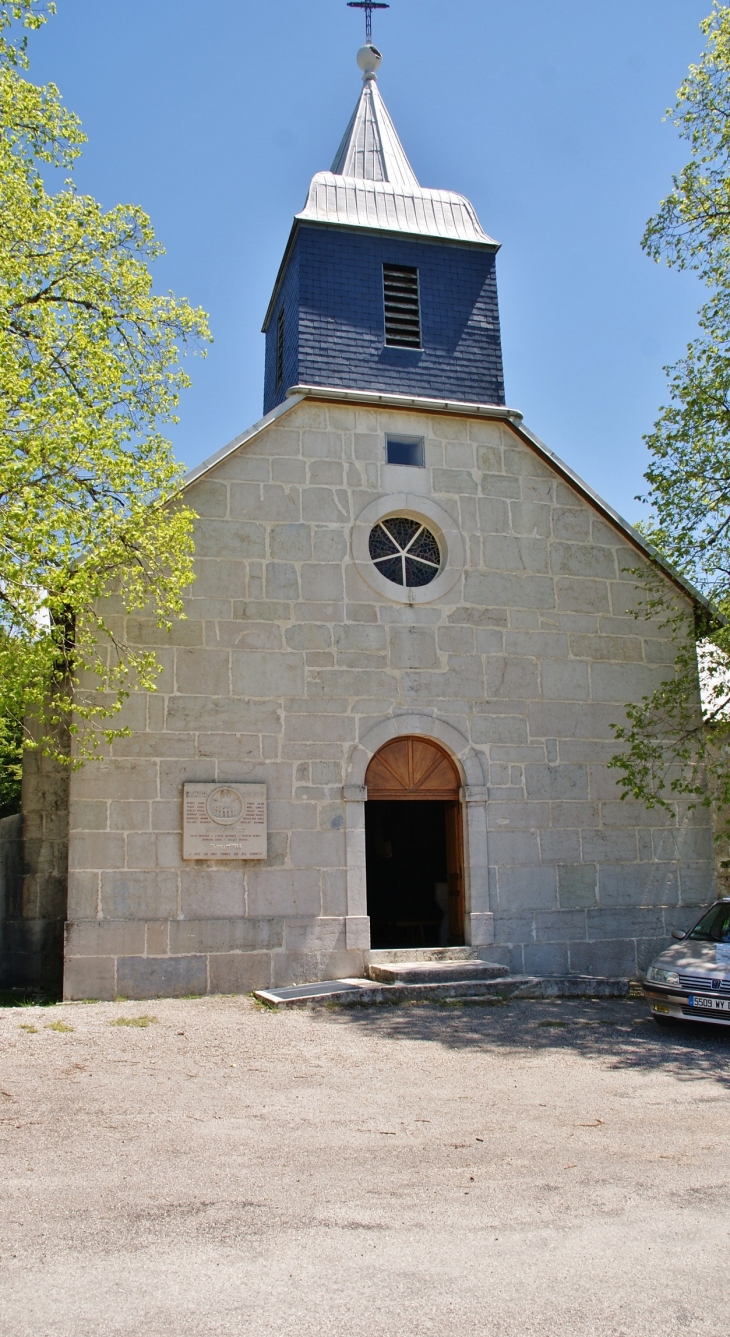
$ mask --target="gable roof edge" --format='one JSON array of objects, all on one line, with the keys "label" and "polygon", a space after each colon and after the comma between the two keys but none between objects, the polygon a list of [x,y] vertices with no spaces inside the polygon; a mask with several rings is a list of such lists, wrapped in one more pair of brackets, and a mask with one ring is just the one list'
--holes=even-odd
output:
[{"label": "gable roof edge", "polygon": [[236,437],[225,446],[184,475],[181,486],[182,491],[201,479],[210,471],[242,446],[247,444],[270,425],[299,404],[306,396],[302,394],[295,394],[276,407],[251,427]]},{"label": "gable roof edge", "polygon": [[615,526],[621,530],[629,541],[643,553],[655,565],[659,566],[672,581],[694,602],[699,604],[715,618],[725,623],[725,619],[708,599],[688,580],[633,526],[627,521],[569,466],[559,457],[534,433],[521,422],[512,421],[510,425],[522,439],[546,459],[598,510]]}]

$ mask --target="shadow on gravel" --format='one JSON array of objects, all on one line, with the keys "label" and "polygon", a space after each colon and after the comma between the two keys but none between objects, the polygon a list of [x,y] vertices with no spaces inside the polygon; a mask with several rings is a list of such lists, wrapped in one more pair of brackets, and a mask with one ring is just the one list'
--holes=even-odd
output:
[{"label": "shadow on gravel", "polygon": [[60,998],[49,995],[37,990],[21,988],[13,988],[5,990],[0,989],[0,1009],[31,1007],[37,1007],[54,1006],[61,1001]]},{"label": "shadow on gravel", "polygon": [[[640,1000],[598,1000],[568,999],[551,1001],[515,1001],[499,1006],[476,1004],[424,1004],[328,1010],[326,1019],[338,1025],[363,1029],[378,1037],[433,1043],[449,1048],[520,1052],[571,1050],[589,1058],[596,1058],[618,1068],[658,1068],[673,1073],[678,1079],[687,1081],[710,1078],[730,1088],[730,1028],[681,1021],[660,1027],[649,1015],[646,1003]],[[313,1014],[324,1022],[322,1013]]]}]

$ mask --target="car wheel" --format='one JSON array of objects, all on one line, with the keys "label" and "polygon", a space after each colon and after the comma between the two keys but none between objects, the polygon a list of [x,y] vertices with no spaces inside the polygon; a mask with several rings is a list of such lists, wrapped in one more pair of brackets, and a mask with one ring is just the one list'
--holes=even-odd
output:
[{"label": "car wheel", "polygon": [[676,1019],[671,1017],[663,1016],[652,1014],[654,1022],[660,1027],[669,1028],[673,1027],[676,1023]]}]

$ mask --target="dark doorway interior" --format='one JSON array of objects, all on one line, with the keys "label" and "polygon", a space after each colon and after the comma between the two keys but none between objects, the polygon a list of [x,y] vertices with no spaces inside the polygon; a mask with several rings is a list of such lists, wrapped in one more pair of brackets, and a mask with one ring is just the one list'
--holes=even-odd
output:
[{"label": "dark doorway interior", "polygon": [[368,801],[366,805],[366,843],[368,911],[371,922],[372,948],[425,947],[445,946],[453,942],[454,925],[449,927],[449,864],[447,834],[448,812],[454,805],[441,801]]}]

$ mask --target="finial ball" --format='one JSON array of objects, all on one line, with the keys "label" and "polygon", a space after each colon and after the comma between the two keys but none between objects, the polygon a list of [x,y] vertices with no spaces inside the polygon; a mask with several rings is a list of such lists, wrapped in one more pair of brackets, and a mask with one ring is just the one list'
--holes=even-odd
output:
[{"label": "finial ball", "polygon": [[378,49],[371,43],[362,47],[358,53],[357,62],[366,77],[374,74],[380,66],[382,62],[382,56]]}]

